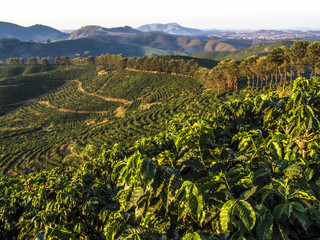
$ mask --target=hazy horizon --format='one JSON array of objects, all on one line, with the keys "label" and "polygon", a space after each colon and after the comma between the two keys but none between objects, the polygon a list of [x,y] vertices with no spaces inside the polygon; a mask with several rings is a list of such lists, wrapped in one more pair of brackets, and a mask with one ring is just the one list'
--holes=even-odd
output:
[{"label": "hazy horizon", "polygon": [[196,2],[188,0],[182,1],[181,0],[175,1],[164,0],[161,2],[142,0],[133,1],[125,0],[109,3],[107,1],[95,0],[89,3],[82,0],[78,1],[72,0],[67,1],[57,0],[53,2],[45,2],[38,0],[34,0],[32,3],[21,0],[15,0],[4,2],[0,11],[1,21],[14,23],[23,26],[30,26],[36,24],[46,25],[61,30],[77,29],[89,25],[98,25],[104,27],[110,27],[129,26],[136,28],[145,24],[160,23],[164,24],[169,23],[177,23],[186,27],[202,29],[237,30],[282,29],[309,29],[311,30],[320,29],[320,14],[317,12],[320,6],[320,2],[315,0],[305,0],[302,5],[301,1],[295,0],[288,1],[270,0],[268,2],[260,1],[246,0],[242,1],[230,0],[226,2],[218,2],[207,0],[201,0]]}]

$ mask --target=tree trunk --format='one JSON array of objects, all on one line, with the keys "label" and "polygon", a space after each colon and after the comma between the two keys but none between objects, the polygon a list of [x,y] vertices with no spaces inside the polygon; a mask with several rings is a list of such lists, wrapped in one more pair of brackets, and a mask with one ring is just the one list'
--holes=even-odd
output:
[{"label": "tree trunk", "polygon": [[280,83],[283,81],[283,76],[280,70],[279,71]]},{"label": "tree trunk", "polygon": [[268,75],[266,75],[265,78],[266,84],[264,85],[268,86]]},{"label": "tree trunk", "polygon": [[310,76],[310,81],[313,77],[314,69],[312,68],[311,67],[312,70]]},{"label": "tree trunk", "polygon": [[247,76],[247,84],[249,88],[250,86],[250,78],[251,77]]}]

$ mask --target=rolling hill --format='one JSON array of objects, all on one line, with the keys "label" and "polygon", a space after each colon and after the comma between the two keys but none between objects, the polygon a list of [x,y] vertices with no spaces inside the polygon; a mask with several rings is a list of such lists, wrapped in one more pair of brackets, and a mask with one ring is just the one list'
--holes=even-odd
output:
[{"label": "rolling hill", "polygon": [[152,47],[121,43],[114,41],[110,42],[97,39],[80,38],[73,40],[65,40],[46,43],[22,42],[16,39],[0,39],[0,60],[4,60],[12,57],[25,59],[35,56],[41,58],[46,57],[52,60],[57,56],[68,56],[71,58],[79,57],[96,56],[107,53],[114,54],[122,54],[129,57],[132,56],[144,56],[152,54],[157,55],[163,55],[170,54],[173,52],[152,48]]},{"label": "rolling hill", "polygon": [[53,28],[47,26],[41,25],[35,25],[28,27],[24,27],[14,24],[6,22],[0,22],[0,38],[16,38],[22,41],[30,41],[28,40],[37,41],[45,41],[49,39],[52,40],[57,40],[66,39],[69,35]]},{"label": "rolling hill", "polygon": [[[108,53],[113,54],[122,54],[128,57],[135,56],[143,56],[152,54],[157,55],[163,55],[175,53],[185,55],[209,51],[232,51],[251,46],[251,42],[240,40],[236,41],[230,40],[223,40],[223,41],[174,35],[162,32],[143,32],[128,26],[112,28],[107,28],[92,25],[83,27],[68,34],[46,26],[40,25],[36,25],[29,27],[23,27],[15,24],[0,22],[0,60],[13,57],[21,57],[25,59],[33,56],[55,58],[53,57],[65,55],[72,58],[80,56],[97,55]],[[191,34],[200,33],[203,31],[189,28],[185,28],[177,24],[169,24],[160,28],[175,34],[186,35]]]},{"label": "rolling hill", "polygon": [[277,42],[273,42],[261,43],[253,45],[249,48],[245,49],[241,49],[234,51],[224,51],[216,52],[210,51],[212,52],[205,52],[191,55],[194,57],[209,59],[216,60],[229,59],[242,60],[252,55],[261,56],[267,55],[269,51],[270,51],[274,48],[283,46],[290,47],[293,43],[293,41],[275,41]]},{"label": "rolling hill", "polygon": [[187,54],[192,54],[207,51],[233,51],[242,48],[251,46],[251,42],[245,41],[221,41],[206,39],[191,38],[183,36],[176,36],[171,34],[158,32],[141,32],[130,27],[110,28],[103,28],[99,26],[87,26],[71,33],[69,39],[87,38],[96,39],[109,42],[125,44],[133,44],[137,46],[145,46],[174,52],[179,52]]},{"label": "rolling hill", "polygon": [[76,30],[70,33],[69,38],[70,39],[75,39],[83,37],[98,36],[114,35],[131,34],[136,33],[140,33],[140,31],[134,29],[128,26],[123,27],[111,28],[104,28],[100,26],[90,25],[91,26],[86,26]]},{"label": "rolling hill", "polygon": [[190,38],[182,36],[176,36],[168,34],[160,33],[117,33],[113,32],[111,35],[110,32],[97,31],[88,30],[90,31],[82,31],[72,35],[71,39],[86,38],[95,39],[97,40],[109,42],[125,44],[132,44],[138,46],[144,46],[175,52],[180,52],[186,54],[192,54],[201,52],[206,51],[233,51],[242,48],[251,46],[250,42],[238,41],[240,42],[231,41],[227,41],[207,40]]},{"label": "rolling hill", "polygon": [[[43,42],[39,43],[31,42],[22,42],[16,39],[0,39],[0,60],[4,60],[8,58],[17,57],[26,59],[35,56],[40,58],[45,57],[53,58],[57,56],[69,56],[70,58],[79,57],[86,57],[90,55],[95,56],[107,53],[114,54],[122,54],[128,57],[137,56],[146,56],[151,54],[156,55],[164,55],[176,53],[184,55],[197,53],[205,51],[232,51],[237,50],[239,45],[231,43],[212,40],[205,40],[182,37],[178,37],[171,35],[156,33],[124,34],[101,36],[97,35],[77,38],[73,39],[50,42],[49,43]],[[241,45],[243,48],[245,45]]]}]

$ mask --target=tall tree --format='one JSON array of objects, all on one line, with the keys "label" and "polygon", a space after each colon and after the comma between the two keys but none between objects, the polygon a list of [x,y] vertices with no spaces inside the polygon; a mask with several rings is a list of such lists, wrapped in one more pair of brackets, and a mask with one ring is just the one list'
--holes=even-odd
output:
[{"label": "tall tree", "polygon": [[254,70],[256,62],[258,58],[257,56],[252,56],[248,57],[241,62],[239,66],[240,75],[245,77],[247,78],[247,82],[248,86],[251,86],[251,78],[252,80],[252,86],[254,86],[254,80],[255,74]]},{"label": "tall tree", "polygon": [[293,45],[290,48],[291,57],[294,69],[297,71],[297,75],[300,77],[304,74],[306,65],[307,55],[307,49],[310,44],[310,42],[305,40],[301,40],[297,41],[294,41]]},{"label": "tall tree", "polygon": [[47,58],[42,58],[41,60],[41,64],[44,65],[49,65],[49,62]]},{"label": "tall tree", "polygon": [[275,64],[276,68],[276,82],[279,78],[282,82],[283,81],[285,76],[286,76],[288,63],[288,51],[286,47],[277,47],[270,51],[267,56],[268,61],[269,61],[274,64]]},{"label": "tall tree", "polygon": [[19,58],[19,65],[24,65],[25,63],[24,59],[23,58]]},{"label": "tall tree", "polygon": [[30,65],[34,65],[38,64],[38,59],[35,57],[31,57],[27,59],[27,64]]},{"label": "tall tree", "polygon": [[55,57],[55,61],[54,61],[56,65],[60,65],[61,58],[59,57]]},{"label": "tall tree", "polygon": [[[267,85],[268,73],[269,75],[268,66],[268,60],[266,56],[264,56],[259,58],[258,57],[256,64],[255,73],[257,77],[260,81],[260,86],[262,87],[263,85],[264,80],[267,83],[264,85]],[[257,82],[257,87],[258,85],[258,80]]]},{"label": "tall tree", "polygon": [[219,63],[215,68],[214,66],[213,70],[219,72],[219,73],[221,76],[221,80],[225,81],[228,89],[231,90],[237,90],[238,88],[238,83],[240,74],[239,73],[239,68],[237,62],[234,60],[223,60],[219,62]]},{"label": "tall tree", "polygon": [[60,65],[70,65],[71,63],[70,58],[66,56],[62,56],[60,59]]},{"label": "tall tree", "polygon": [[311,79],[316,72],[316,69],[320,68],[320,42],[316,41],[318,42],[314,42],[309,45],[308,44],[307,51],[307,61],[310,68],[311,66],[312,71],[310,77]]},{"label": "tall tree", "polygon": [[21,62],[22,61],[18,58],[10,58],[6,59],[6,64],[9,65],[22,65]]},{"label": "tall tree", "polygon": [[89,64],[94,64],[95,62],[95,58],[92,56],[88,56],[86,59],[86,63]]}]

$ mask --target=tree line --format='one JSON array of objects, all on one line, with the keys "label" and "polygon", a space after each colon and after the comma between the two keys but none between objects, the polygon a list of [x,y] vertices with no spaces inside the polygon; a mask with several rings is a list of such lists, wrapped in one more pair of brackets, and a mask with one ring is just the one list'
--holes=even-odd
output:
[{"label": "tree line", "polygon": [[199,69],[197,72],[197,78],[210,86],[210,87],[219,91],[230,90],[237,90],[240,78],[247,79],[247,87],[270,86],[276,83],[284,83],[290,79],[291,83],[293,78],[303,76],[311,78],[316,75],[317,71],[320,67],[320,42],[311,42],[303,40],[299,40],[294,42],[290,49],[284,46],[275,48],[269,52],[266,56],[252,56],[248,57],[242,61],[230,60],[221,60],[218,65],[210,70],[206,69]]},{"label": "tree line", "polygon": [[[246,79],[248,87],[271,86],[276,83],[285,83],[289,78],[292,82],[293,77],[300,77],[308,73],[311,79],[320,67],[320,41],[311,42],[303,40],[299,40],[294,42],[290,48],[284,47],[278,47],[273,49],[265,56],[252,56],[248,57],[242,61],[230,60],[222,60],[214,67],[210,69],[201,66],[193,59],[189,60],[176,58],[165,58],[160,56],[136,57],[128,58],[121,54],[116,55],[106,54],[96,57],[90,56],[86,58],[79,57],[71,60],[68,56],[56,57],[54,63],[57,65],[89,65],[93,64],[100,65],[105,65],[122,69],[140,70],[188,76],[192,77],[209,87],[219,92],[229,90],[237,90],[240,79]],[[11,65],[25,65],[23,58],[10,58],[6,60],[6,64]],[[39,60],[34,57],[27,59],[27,64],[32,65],[38,64]],[[47,58],[43,58],[40,63],[46,65],[50,63]]]},{"label": "tree line", "polygon": [[[39,59],[36,57],[31,57],[27,59],[27,63],[23,58],[10,58],[6,59],[5,64],[8,65],[26,65],[24,64],[31,65],[35,65],[39,64]],[[49,65],[49,60],[46,58],[42,58],[40,62],[43,65]]]}]

